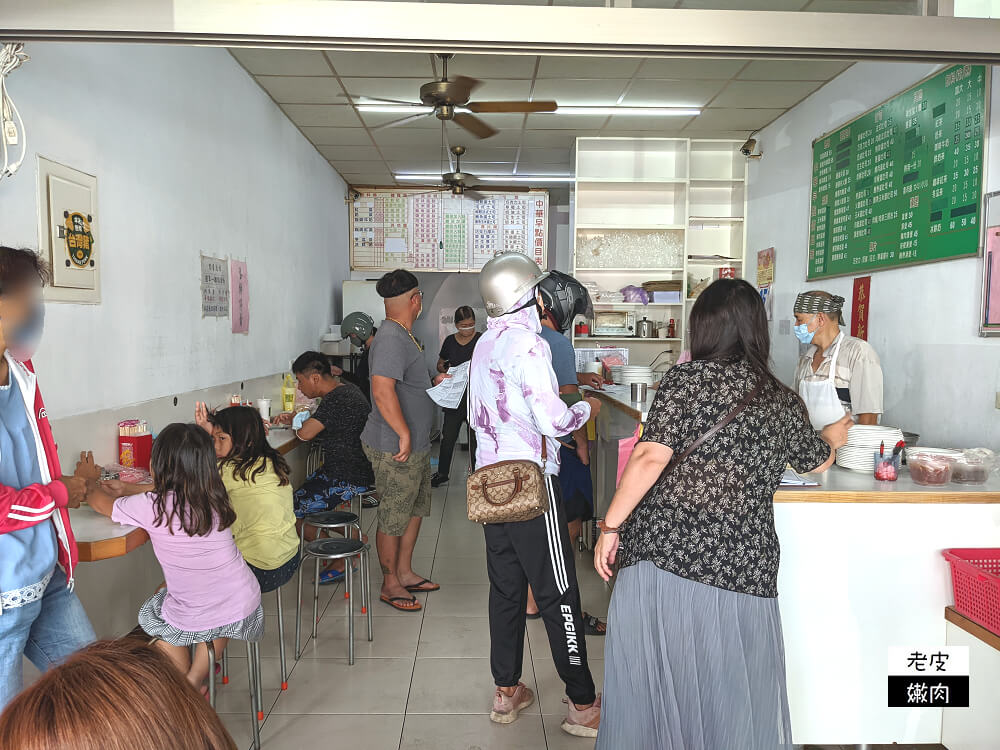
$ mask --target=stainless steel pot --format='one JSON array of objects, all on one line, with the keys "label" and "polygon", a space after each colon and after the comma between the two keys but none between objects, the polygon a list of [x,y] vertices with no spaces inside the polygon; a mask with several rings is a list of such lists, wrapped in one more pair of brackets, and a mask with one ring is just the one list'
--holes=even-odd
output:
[{"label": "stainless steel pot", "polygon": [[649,321],[645,316],[641,320],[636,323],[636,331],[635,336],[639,338],[652,338],[656,336],[654,321]]}]

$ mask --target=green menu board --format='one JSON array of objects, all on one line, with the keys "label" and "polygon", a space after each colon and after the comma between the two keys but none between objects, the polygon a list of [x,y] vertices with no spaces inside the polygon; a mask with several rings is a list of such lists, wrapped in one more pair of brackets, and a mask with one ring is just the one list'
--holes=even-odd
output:
[{"label": "green menu board", "polygon": [[813,163],[808,268],[808,280],[861,273],[978,254],[980,240],[984,146],[988,112],[988,79],[985,65],[961,65],[942,70],[813,143]]}]

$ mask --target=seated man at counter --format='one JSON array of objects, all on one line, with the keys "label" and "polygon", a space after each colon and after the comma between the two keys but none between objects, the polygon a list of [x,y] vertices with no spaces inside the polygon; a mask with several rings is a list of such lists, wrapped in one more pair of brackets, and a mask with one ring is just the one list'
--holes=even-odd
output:
[{"label": "seated man at counter", "polygon": [[801,355],[796,371],[793,389],[798,392],[806,404],[813,427],[819,430],[840,420],[846,411],[852,413],[858,424],[875,425],[883,411],[883,376],[878,355],[867,341],[850,336],[841,330],[844,298],[822,291],[809,291],[798,295],[794,308],[796,324],[794,331],[800,343],[812,345]]},{"label": "seated man at counter", "polygon": [[[299,389],[308,398],[321,398],[319,406],[296,430],[296,436],[305,441],[317,440],[323,448],[323,465],[309,476],[294,493],[294,513],[300,519],[310,514],[335,509],[342,503],[349,503],[356,495],[374,486],[374,477],[371,465],[362,450],[360,437],[371,408],[359,388],[332,375],[326,355],[310,351],[299,356],[291,366]],[[320,584],[333,583],[343,576],[343,566],[339,561],[321,574]],[[277,420],[287,423],[291,421],[293,414],[282,414]]]}]

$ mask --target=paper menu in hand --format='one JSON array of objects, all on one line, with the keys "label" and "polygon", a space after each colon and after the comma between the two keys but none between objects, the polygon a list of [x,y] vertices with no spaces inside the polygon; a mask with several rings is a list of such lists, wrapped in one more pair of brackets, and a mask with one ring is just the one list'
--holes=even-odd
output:
[{"label": "paper menu in hand", "polygon": [[470,361],[465,363],[449,368],[448,373],[452,377],[442,380],[440,384],[427,390],[428,394],[434,402],[444,408],[456,409],[460,404],[468,383]]}]

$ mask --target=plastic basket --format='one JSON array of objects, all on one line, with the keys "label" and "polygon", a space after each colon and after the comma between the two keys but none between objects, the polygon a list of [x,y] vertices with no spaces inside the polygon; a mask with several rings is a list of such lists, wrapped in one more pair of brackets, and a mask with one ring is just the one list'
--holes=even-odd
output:
[{"label": "plastic basket", "polygon": [[956,611],[995,633],[1000,634],[1000,548],[957,548],[944,550],[942,554],[950,564]]}]

